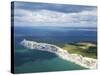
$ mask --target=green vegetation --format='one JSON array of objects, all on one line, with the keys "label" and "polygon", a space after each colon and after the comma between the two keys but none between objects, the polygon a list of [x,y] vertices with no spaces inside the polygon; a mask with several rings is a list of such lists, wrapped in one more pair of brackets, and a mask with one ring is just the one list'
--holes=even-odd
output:
[{"label": "green vegetation", "polygon": [[97,58],[97,45],[93,43],[87,42],[79,42],[81,43],[76,43],[62,44],[58,46],[62,48],[65,50],[66,50],[70,53],[74,53],[79,54],[83,56],[93,58]]}]

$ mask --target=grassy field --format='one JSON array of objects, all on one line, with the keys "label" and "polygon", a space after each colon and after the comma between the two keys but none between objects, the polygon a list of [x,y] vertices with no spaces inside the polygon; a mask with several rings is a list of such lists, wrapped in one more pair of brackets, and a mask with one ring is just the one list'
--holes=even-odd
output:
[{"label": "grassy field", "polygon": [[70,53],[74,53],[79,54],[86,57],[95,58],[96,60],[97,56],[97,45],[93,43],[85,42],[79,42],[81,43],[76,43],[62,44],[58,46],[62,48],[65,50],[66,50]]}]

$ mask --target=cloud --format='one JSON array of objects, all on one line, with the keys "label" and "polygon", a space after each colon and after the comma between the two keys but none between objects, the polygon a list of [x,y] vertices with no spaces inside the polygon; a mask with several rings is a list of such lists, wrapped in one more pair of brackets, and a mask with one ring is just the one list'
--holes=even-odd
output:
[{"label": "cloud", "polygon": [[45,9],[32,11],[33,10],[29,11],[31,10],[19,9],[15,9],[14,11],[14,15],[15,25],[17,22],[17,26],[19,24],[20,25],[21,24],[34,25],[36,23],[49,23],[62,24],[75,23],[84,24],[82,23],[89,24],[96,24],[97,18],[97,14],[96,9],[90,10],[84,10],[80,12],[67,13],[63,12],[53,11]]}]

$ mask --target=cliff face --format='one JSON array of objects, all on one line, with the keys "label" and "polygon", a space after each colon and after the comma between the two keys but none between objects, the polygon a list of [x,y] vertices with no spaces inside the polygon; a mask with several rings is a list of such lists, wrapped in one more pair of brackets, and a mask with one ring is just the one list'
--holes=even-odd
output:
[{"label": "cliff face", "polygon": [[65,60],[67,60],[75,63],[76,64],[77,64],[86,68],[94,69],[97,68],[97,60],[95,59],[84,57],[81,55],[75,54],[71,54],[66,51],[68,50],[64,50],[59,47],[58,46],[46,43],[40,43],[32,41],[31,41],[24,39],[20,44],[29,49],[35,50],[33,49],[35,49],[43,51],[46,51],[54,53],[61,58]]},{"label": "cliff face", "polygon": [[35,49],[39,50],[53,52],[51,53],[56,53],[58,50],[56,46],[54,45],[49,44],[45,43],[39,43],[32,41],[26,40],[24,39],[21,43],[21,45],[25,46],[27,48],[31,49]]}]

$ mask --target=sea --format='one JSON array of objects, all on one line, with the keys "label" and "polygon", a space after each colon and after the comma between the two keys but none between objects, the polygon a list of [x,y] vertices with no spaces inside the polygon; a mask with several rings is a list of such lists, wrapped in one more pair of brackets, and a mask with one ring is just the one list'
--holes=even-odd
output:
[{"label": "sea", "polygon": [[97,28],[93,27],[57,27],[39,26],[27,27],[15,26],[14,29],[14,46],[15,44],[14,49],[14,72],[17,73],[28,73],[45,72],[58,71],[62,71],[79,70],[83,70],[88,68],[85,68],[72,62],[62,59],[56,55],[52,53],[44,51],[34,50],[29,49],[24,47],[20,44],[21,41],[25,39],[29,40],[33,40],[34,41],[47,43],[52,44],[56,44],[54,45],[60,44],[64,44],[74,42],[87,41],[96,42],[97,40]]}]

